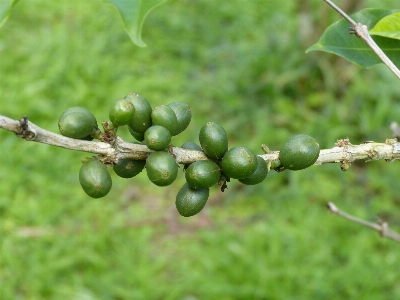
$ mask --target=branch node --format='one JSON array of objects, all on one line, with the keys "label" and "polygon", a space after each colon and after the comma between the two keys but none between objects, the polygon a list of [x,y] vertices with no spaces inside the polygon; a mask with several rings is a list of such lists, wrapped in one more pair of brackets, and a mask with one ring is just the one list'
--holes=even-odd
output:
[{"label": "branch node", "polygon": [[349,28],[349,33],[351,34],[355,34],[358,38],[362,38],[364,35],[364,37],[368,35],[368,30],[367,26],[360,23],[357,23],[356,25]]},{"label": "branch node", "polygon": [[23,118],[19,120],[19,124],[20,130],[17,132],[16,133],[17,136],[27,140],[30,141],[34,140],[36,136],[36,131],[32,128],[30,128],[27,115],[26,117],[25,115]]},{"label": "branch node", "polygon": [[218,182],[218,184],[221,188],[221,192],[224,192],[227,187],[228,189],[227,182],[230,182],[230,178],[224,174],[221,174],[221,176]]},{"label": "branch node", "polygon": [[272,152],[270,150],[264,143],[263,145],[262,143],[261,148],[264,153],[264,154],[268,154]]},{"label": "branch node", "polygon": [[22,130],[24,131],[28,129],[28,118],[29,117],[25,116],[23,118],[19,120],[20,125]]},{"label": "branch node", "polygon": [[349,139],[347,136],[346,138],[338,140],[337,141],[335,144],[335,146],[340,147],[344,147],[350,145]]},{"label": "branch node", "polygon": [[386,139],[385,143],[389,145],[395,145],[399,142],[398,141],[395,137],[395,139]]},{"label": "branch node", "polygon": [[388,235],[389,227],[387,222],[384,222],[379,225],[381,225],[380,236],[383,237],[387,237]]},{"label": "branch node", "polygon": [[342,171],[346,171],[350,168],[351,164],[351,162],[347,160],[343,160],[345,161],[342,161],[340,167]]},{"label": "branch node", "polygon": [[[102,121],[101,123],[104,130],[104,134],[100,134],[100,140],[111,145],[114,145],[116,137],[117,129],[119,128],[114,128],[110,123],[106,121]],[[97,132],[96,130],[96,134],[98,134]]]}]

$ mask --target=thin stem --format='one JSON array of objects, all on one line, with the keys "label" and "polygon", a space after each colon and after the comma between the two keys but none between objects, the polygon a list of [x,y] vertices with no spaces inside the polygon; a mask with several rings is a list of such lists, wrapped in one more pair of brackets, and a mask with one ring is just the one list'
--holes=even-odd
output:
[{"label": "thin stem", "polygon": [[342,10],[335,4],[332,1],[328,0],[323,0],[326,2],[340,14],[350,23],[354,26],[355,26],[358,24],[352,19]]},{"label": "thin stem", "polygon": [[385,237],[391,239],[395,241],[400,242],[400,234],[390,229],[388,224],[386,222],[378,223],[374,223],[366,221],[362,219],[358,218],[343,211],[339,210],[335,204],[331,202],[330,202],[326,205],[330,212],[348,220],[357,223],[375,230],[378,231],[381,236],[381,237]]},{"label": "thin stem", "polygon": [[354,33],[357,37],[361,38],[374,52],[391,71],[400,79],[400,71],[386,55],[381,49],[375,42],[369,34],[367,26],[360,23],[357,23],[338,7],[330,0],[323,0],[327,3],[346,19],[352,26],[350,33]]}]

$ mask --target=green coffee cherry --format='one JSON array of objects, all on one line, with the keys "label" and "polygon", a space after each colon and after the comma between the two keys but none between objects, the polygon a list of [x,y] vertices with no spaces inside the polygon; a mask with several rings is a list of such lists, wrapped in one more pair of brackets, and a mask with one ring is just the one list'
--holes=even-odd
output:
[{"label": "green coffee cherry", "polygon": [[219,166],[215,163],[209,160],[201,160],[190,164],[185,173],[185,177],[187,182],[191,188],[195,189],[199,189],[208,188],[212,186],[218,182],[221,176],[221,171]]},{"label": "green coffee cherry", "polygon": [[135,110],[133,105],[130,101],[126,99],[121,99],[123,100],[118,100],[112,107],[109,112],[109,116],[110,120],[113,124],[113,125],[117,127],[127,125],[130,123],[133,117]]},{"label": "green coffee cherry", "polygon": [[178,210],[179,214],[185,217],[189,217],[194,215],[198,213],[203,209],[207,202],[209,195],[209,188],[199,189],[196,190],[191,188],[186,182],[178,193],[176,197],[176,202],[175,202],[177,210]]},{"label": "green coffee cherry", "polygon": [[94,140],[94,136],[90,135],[89,136],[82,138],[79,139],[83,140],[90,141]]},{"label": "green coffee cherry", "polygon": [[228,150],[228,140],[227,135],[224,129],[218,124],[214,122],[209,122],[201,128],[199,135],[199,140],[202,148],[209,158],[213,159],[221,159]]},{"label": "green coffee cherry", "polygon": [[170,133],[165,127],[157,125],[153,125],[147,129],[144,135],[144,139],[146,144],[149,149],[158,151],[167,148],[171,141],[171,135]]},{"label": "green coffee cherry", "polygon": [[186,129],[190,123],[192,116],[191,110],[189,106],[185,103],[179,102],[174,102],[167,105],[168,106],[173,110],[176,116],[177,120],[177,129],[175,133],[172,135],[176,135],[180,133]]},{"label": "green coffee cherry", "polygon": [[60,117],[58,124],[61,134],[65,136],[77,139],[89,139],[92,134],[96,131],[97,127],[97,122],[94,116],[90,111],[85,108],[76,106],[66,109]]},{"label": "green coffee cherry", "polygon": [[140,133],[136,132],[129,126],[128,127],[129,132],[137,141],[141,142],[144,141],[144,133]]},{"label": "green coffee cherry", "polygon": [[308,135],[300,134],[290,138],[284,145],[280,151],[279,156],[280,161],[283,166],[287,169],[292,170],[301,170],[309,167],[313,165],[319,157],[320,149],[318,142],[313,138]]},{"label": "green coffee cherry", "polygon": [[105,165],[97,159],[94,158],[82,164],[79,174],[79,181],[85,193],[89,196],[93,198],[100,198],[106,196],[110,190],[112,186],[112,182],[111,177]]},{"label": "green coffee cherry", "polygon": [[256,169],[249,177],[238,179],[241,183],[248,185],[255,185],[260,183],[266,178],[268,173],[268,169],[267,164],[264,159],[263,159],[259,156],[257,156],[257,167]]},{"label": "green coffee cherry", "polygon": [[222,165],[222,170],[228,177],[237,179],[249,177],[257,168],[257,157],[252,150],[246,147],[242,146],[237,146],[239,147],[234,147],[227,151],[222,160],[221,167]]},{"label": "green coffee cherry", "polygon": [[151,114],[152,124],[157,125],[165,127],[171,134],[171,136],[176,134],[178,126],[178,123],[177,118],[173,110],[169,107],[165,105],[162,105],[155,107]]},{"label": "green coffee cherry", "polygon": [[178,171],[178,167],[176,162],[174,158],[168,153],[159,151],[160,152],[155,152],[151,154],[147,159],[146,164],[146,169],[149,180],[156,185],[161,186],[165,186],[169,185],[176,179]]},{"label": "green coffee cherry", "polygon": [[152,109],[148,101],[144,97],[136,93],[132,93],[127,95],[124,99],[129,100],[133,104],[134,108],[134,113],[132,118],[128,125],[134,131],[138,133],[144,133],[151,125],[151,115]]},{"label": "green coffee cherry", "polygon": [[120,159],[118,163],[118,164],[113,165],[113,169],[116,174],[120,177],[125,178],[131,178],[139,174],[144,168],[146,164],[146,160],[135,160],[127,158],[125,159]]},{"label": "green coffee cherry", "polygon": [[181,147],[181,148],[190,150],[203,151],[201,147],[195,143],[193,142],[188,142],[184,143]]}]

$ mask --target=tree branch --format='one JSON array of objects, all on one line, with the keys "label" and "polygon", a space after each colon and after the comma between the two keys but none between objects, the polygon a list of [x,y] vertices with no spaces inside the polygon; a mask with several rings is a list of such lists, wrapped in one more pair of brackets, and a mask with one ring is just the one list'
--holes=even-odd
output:
[{"label": "tree branch", "polygon": [[375,230],[378,231],[381,236],[387,238],[400,242],[400,234],[390,229],[388,223],[384,222],[373,223],[358,218],[345,212],[338,209],[334,203],[330,202],[326,205],[330,212],[353,222],[357,223]]},{"label": "tree branch", "polygon": [[[119,159],[129,158],[142,160],[147,158],[153,151],[143,145],[126,142],[119,137],[117,137],[112,145],[104,142],[99,142],[87,141],[69,138],[43,129],[24,118],[18,121],[0,115],[0,128],[16,133],[16,135],[28,141],[33,141],[47,144],[72,150],[87,152],[101,155],[107,158],[110,163],[117,163]],[[400,159],[400,143],[395,139],[387,139],[385,143],[366,142],[360,145],[352,145],[348,139],[343,139],[336,142],[335,147],[321,150],[319,157],[315,164],[318,165],[329,163],[341,163],[341,167],[344,171],[348,169],[353,161],[360,160],[372,161],[373,160],[385,160],[389,162]],[[168,150],[175,158],[178,163],[187,164],[200,160],[205,160],[209,158],[201,151],[189,150],[176,147],[172,147]],[[270,152],[272,153],[260,155],[266,162],[279,162],[279,151]]]},{"label": "tree branch", "polygon": [[367,26],[360,23],[357,23],[330,0],[323,0],[327,3],[346,19],[352,26],[350,29],[350,33],[354,34],[358,37],[362,39],[375,53],[390,70],[400,79],[400,71],[386,55],[375,42],[369,34]]}]

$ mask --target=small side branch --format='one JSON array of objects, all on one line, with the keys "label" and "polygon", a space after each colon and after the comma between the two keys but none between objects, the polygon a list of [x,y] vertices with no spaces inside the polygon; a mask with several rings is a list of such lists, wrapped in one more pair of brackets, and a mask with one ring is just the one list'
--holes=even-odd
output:
[{"label": "small side branch", "polygon": [[362,39],[374,52],[391,71],[400,79],[400,71],[386,55],[381,49],[375,42],[369,34],[367,26],[360,23],[357,23],[330,0],[323,0],[327,3],[346,19],[352,26],[350,29],[350,33],[354,34],[358,37]]},{"label": "small side branch", "polygon": [[327,203],[327,207],[331,213],[335,214],[348,220],[362,225],[370,228],[379,232],[380,236],[382,237],[391,239],[395,241],[400,242],[400,234],[399,234],[391,229],[389,227],[388,223],[384,222],[374,223],[363,220],[347,213],[343,211],[339,210],[335,204],[331,202]]}]

